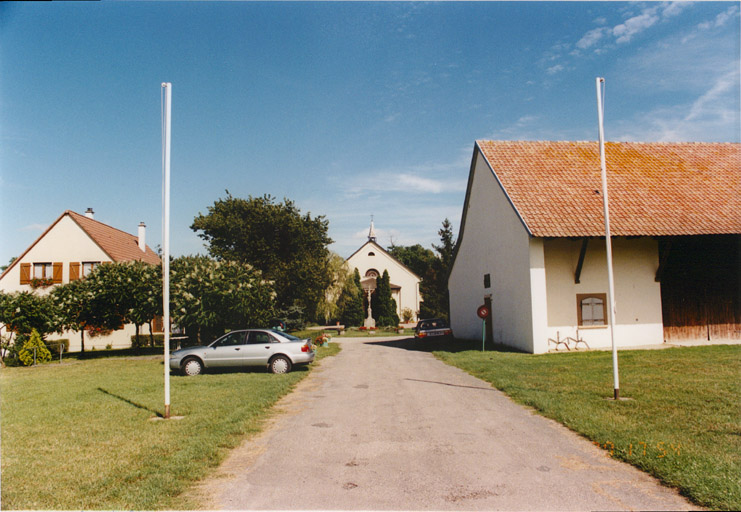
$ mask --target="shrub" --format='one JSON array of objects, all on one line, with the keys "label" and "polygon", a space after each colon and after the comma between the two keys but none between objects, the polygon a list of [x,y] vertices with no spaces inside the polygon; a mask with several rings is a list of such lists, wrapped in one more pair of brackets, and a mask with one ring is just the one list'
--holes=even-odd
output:
[{"label": "shrub", "polygon": [[409,308],[403,308],[402,313],[402,318],[404,323],[408,323],[412,321],[414,317],[414,312]]},{"label": "shrub", "polygon": [[63,347],[64,353],[69,352],[70,343],[69,339],[56,339],[54,340],[45,340],[44,342],[50,352],[50,353],[59,355],[60,350],[60,346]]},{"label": "shrub", "polygon": [[[26,366],[34,365],[34,361],[39,363],[43,363],[51,361],[51,354],[42,340],[38,332],[34,329],[33,329],[30,336],[19,351],[18,356],[19,360]],[[35,350],[35,357],[34,354],[34,348]]]}]

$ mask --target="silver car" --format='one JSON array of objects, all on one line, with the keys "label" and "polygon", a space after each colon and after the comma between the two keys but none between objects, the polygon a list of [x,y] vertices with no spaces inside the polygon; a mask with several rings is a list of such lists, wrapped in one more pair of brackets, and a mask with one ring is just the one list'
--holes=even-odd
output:
[{"label": "silver car", "polygon": [[170,357],[170,369],[188,376],[198,375],[208,368],[266,366],[271,372],[280,374],[289,372],[294,365],[311,363],[314,359],[315,352],[310,339],[302,339],[283,332],[267,329],[233,330],[207,346],[188,347],[174,351]]}]

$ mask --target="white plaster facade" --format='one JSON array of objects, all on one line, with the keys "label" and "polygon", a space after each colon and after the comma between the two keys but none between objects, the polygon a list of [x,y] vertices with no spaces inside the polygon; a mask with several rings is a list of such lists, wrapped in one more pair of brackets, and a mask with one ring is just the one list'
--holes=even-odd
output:
[{"label": "white plaster facade", "polygon": [[[607,293],[608,289],[604,240],[596,238],[590,240],[581,272],[579,285],[575,283],[575,273],[582,243],[580,239],[531,237],[519,213],[480,152],[476,151],[472,165],[456,254],[449,278],[451,327],[458,338],[482,339],[482,321],[477,315],[477,309],[488,297],[491,301],[491,327],[493,340],[529,353],[543,353],[549,350],[548,338],[577,336],[577,293]],[[653,280],[659,263],[657,241],[649,237],[613,239],[613,250],[617,319],[615,334],[616,342],[620,347],[662,343],[663,337],[660,284]],[[608,326],[579,327],[579,335],[591,348],[610,347],[611,341]],[[490,286],[485,287],[485,277],[488,273]]]},{"label": "white plaster facade", "polygon": [[[7,293],[19,291],[33,292],[37,294],[48,294],[55,285],[70,283],[73,267],[77,268],[79,278],[84,278],[83,271],[85,263],[97,264],[115,261],[73,217],[83,217],[73,212],[65,212],[0,276],[0,290]],[[30,265],[31,277],[34,277],[34,264],[47,263],[61,265],[61,279],[48,287],[33,289],[30,284],[22,284],[21,269],[26,265]],[[92,337],[86,332],[85,337],[85,350],[104,349],[109,345],[113,348],[126,348],[131,346],[131,336],[135,334],[135,325],[127,324],[122,329],[114,331],[109,335],[103,335]],[[70,343],[69,351],[79,351],[81,347],[80,332],[68,331],[60,334],[48,334],[47,339],[68,339]],[[139,237],[119,232],[124,243],[136,243],[137,238],[143,236],[140,225]],[[145,246],[141,259],[152,262],[156,257],[150,248]],[[118,231],[103,224],[98,223],[106,229]]]},{"label": "white plaster facade", "polygon": [[388,271],[391,285],[392,297],[396,302],[398,316],[402,320],[402,311],[406,308],[410,309],[414,315],[413,321],[416,321],[419,313],[421,298],[419,287],[421,280],[417,275],[391,255],[373,240],[369,239],[365,244],[347,259],[349,268],[358,270],[362,280],[374,272],[378,276],[382,276],[384,269]]}]

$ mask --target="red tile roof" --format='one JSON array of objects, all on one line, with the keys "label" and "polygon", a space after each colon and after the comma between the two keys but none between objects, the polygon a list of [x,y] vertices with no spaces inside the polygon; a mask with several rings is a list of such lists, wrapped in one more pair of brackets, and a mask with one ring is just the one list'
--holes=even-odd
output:
[{"label": "red tile roof", "polygon": [[160,258],[148,245],[143,253],[138,246],[138,236],[132,235],[69,210],[61,215],[18,257],[0,274],[0,278],[4,277],[16,264],[20,262],[27,253],[62,219],[66,216],[70,216],[107,255],[115,262],[139,260],[156,265],[160,263]]},{"label": "red tile roof", "polygon": [[138,245],[138,235],[132,235],[90,218],[69,210],[64,212],[81,227],[90,237],[99,246],[116,262],[127,261],[142,261],[156,265],[160,263],[160,257],[148,246],[146,246],[146,251],[142,252]]},{"label": "red tile roof", "polygon": [[[651,236],[721,234],[741,234],[741,143],[606,143],[605,149],[611,233],[616,236]],[[477,145],[531,234],[540,237],[604,236],[604,229],[599,147],[598,142],[537,142],[477,141]]]}]

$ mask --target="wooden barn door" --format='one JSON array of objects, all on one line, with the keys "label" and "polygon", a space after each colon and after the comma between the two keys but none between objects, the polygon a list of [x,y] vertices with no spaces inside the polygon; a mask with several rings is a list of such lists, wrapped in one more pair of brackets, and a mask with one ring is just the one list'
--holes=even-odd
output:
[{"label": "wooden barn door", "polygon": [[739,300],[739,251],[741,237],[736,235],[717,235],[713,236],[673,237],[659,242],[661,294],[665,340],[709,340],[741,338],[741,304]]}]

